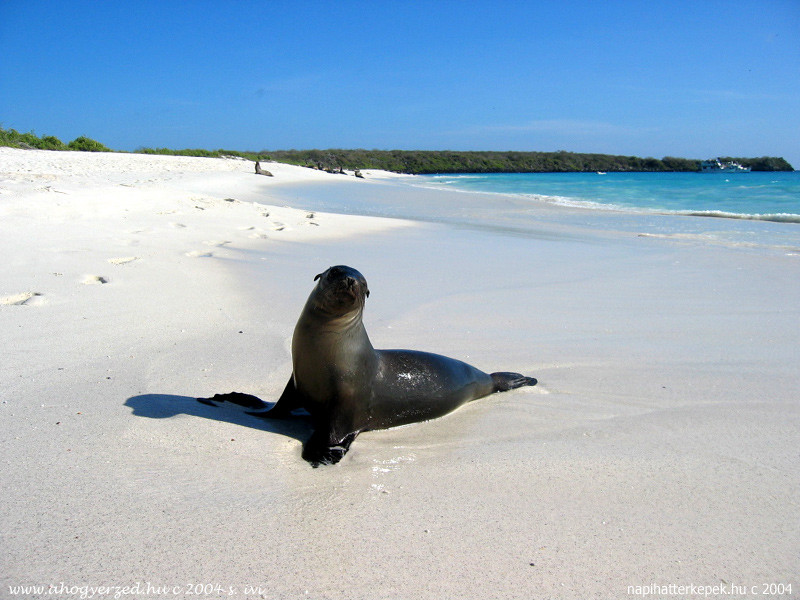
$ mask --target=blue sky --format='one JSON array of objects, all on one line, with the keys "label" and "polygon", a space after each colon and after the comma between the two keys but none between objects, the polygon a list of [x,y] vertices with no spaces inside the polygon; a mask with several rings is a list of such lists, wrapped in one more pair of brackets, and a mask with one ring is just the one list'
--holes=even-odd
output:
[{"label": "blue sky", "polygon": [[70,140],[84,134],[122,151],[144,146],[250,150],[304,148],[340,148],[575,151],[662,157],[668,155],[688,157],[783,155],[800,169],[800,0],[586,1],[330,1],[79,1],[0,0],[0,126]]}]

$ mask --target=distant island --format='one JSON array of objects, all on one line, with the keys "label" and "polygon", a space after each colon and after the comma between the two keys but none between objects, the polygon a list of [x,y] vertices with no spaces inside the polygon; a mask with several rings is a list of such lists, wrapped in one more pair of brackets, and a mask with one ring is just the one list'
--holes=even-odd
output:
[{"label": "distant island", "polygon": [[[702,160],[668,157],[660,158],[578,153],[564,151],[550,152],[494,151],[425,151],[342,149],[314,150],[283,150],[252,152],[226,150],[139,148],[136,153],[210,157],[236,156],[255,161],[269,160],[330,171],[375,169],[410,174],[594,172],[700,172]],[[101,143],[89,138],[82,136],[66,144],[54,136],[37,136],[33,133],[20,133],[13,129],[0,129],[0,146],[52,150],[113,151]],[[735,162],[754,171],[794,171],[793,167],[782,157],[745,158],[741,157],[718,157],[721,162]]]}]

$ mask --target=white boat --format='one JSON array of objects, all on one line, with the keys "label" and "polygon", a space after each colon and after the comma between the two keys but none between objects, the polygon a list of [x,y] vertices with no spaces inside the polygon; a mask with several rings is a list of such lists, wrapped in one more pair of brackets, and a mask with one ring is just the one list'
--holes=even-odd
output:
[{"label": "white boat", "polygon": [[701,164],[701,172],[740,173],[744,173],[752,171],[750,167],[746,167],[734,161],[724,162],[717,158],[717,159],[702,161]]}]

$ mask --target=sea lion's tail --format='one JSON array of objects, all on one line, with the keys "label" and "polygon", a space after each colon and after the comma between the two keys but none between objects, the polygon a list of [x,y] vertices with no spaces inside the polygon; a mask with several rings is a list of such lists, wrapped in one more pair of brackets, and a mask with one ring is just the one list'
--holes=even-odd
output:
[{"label": "sea lion's tail", "polygon": [[537,379],[525,376],[521,374],[508,372],[497,372],[490,375],[493,381],[495,389],[493,390],[496,392],[501,392],[510,390],[525,386],[533,386],[537,384]]}]

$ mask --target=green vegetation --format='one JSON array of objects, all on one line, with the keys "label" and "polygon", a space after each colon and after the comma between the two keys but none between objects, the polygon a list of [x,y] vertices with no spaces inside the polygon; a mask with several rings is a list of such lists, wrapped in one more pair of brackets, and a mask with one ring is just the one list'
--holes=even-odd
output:
[{"label": "green vegetation", "polygon": [[63,150],[90,151],[95,152],[99,151],[106,152],[111,152],[111,150],[99,142],[84,136],[79,137],[72,141],[68,144],[64,144],[60,139],[54,136],[48,136],[38,137],[34,132],[20,133],[13,129],[6,130],[0,127],[0,146],[6,146],[20,148],[51,150]]},{"label": "green vegetation", "polygon": [[48,150],[68,150],[67,146],[55,136],[45,136],[40,138],[32,132],[28,133],[20,133],[13,129],[7,130],[0,128],[0,146],[6,146],[22,148],[32,148]]},{"label": "green vegetation", "polygon": [[201,149],[188,149],[176,150],[165,148],[152,148],[140,147],[134,152],[144,154],[168,155],[215,158],[226,157],[237,157],[255,161],[258,160],[262,161],[270,159],[268,155],[264,153],[244,152],[220,149],[212,151]]},{"label": "green vegetation", "polygon": [[[413,174],[458,173],[588,172],[600,171],[615,172],[700,171],[700,160],[669,157],[661,158],[575,153],[563,151],[553,152],[498,152],[422,151],[345,149],[244,152],[227,150],[139,148],[136,153],[206,157],[217,158],[231,156],[260,161],[270,160],[331,171],[365,169],[374,169]],[[0,129],[0,146],[54,150],[70,150],[112,152],[101,142],[82,136],[66,144],[53,136],[38,137],[33,133],[20,133],[13,129]],[[785,159],[775,157],[743,158],[721,157],[722,161],[736,161],[756,171],[793,171],[792,167]]]},{"label": "green vegetation", "polygon": [[[275,151],[269,153],[272,159],[282,162],[330,170],[347,169],[375,169],[414,174],[455,173],[486,173],[563,172],[617,172],[700,171],[700,160],[666,157],[662,159],[598,154],[585,154],[562,151],[556,152],[493,152],[348,150],[332,149],[331,150]],[[757,171],[793,170],[790,164],[781,158],[763,157],[732,159]]]},{"label": "green vegetation", "polygon": [[68,144],[68,149],[78,151],[99,152],[112,152],[109,148],[97,141],[84,136],[80,136]]},{"label": "green vegetation", "polygon": [[163,155],[191,156],[200,157],[219,157],[218,152],[201,149],[194,149],[172,150],[165,148],[137,148],[136,153],[146,154]]}]

